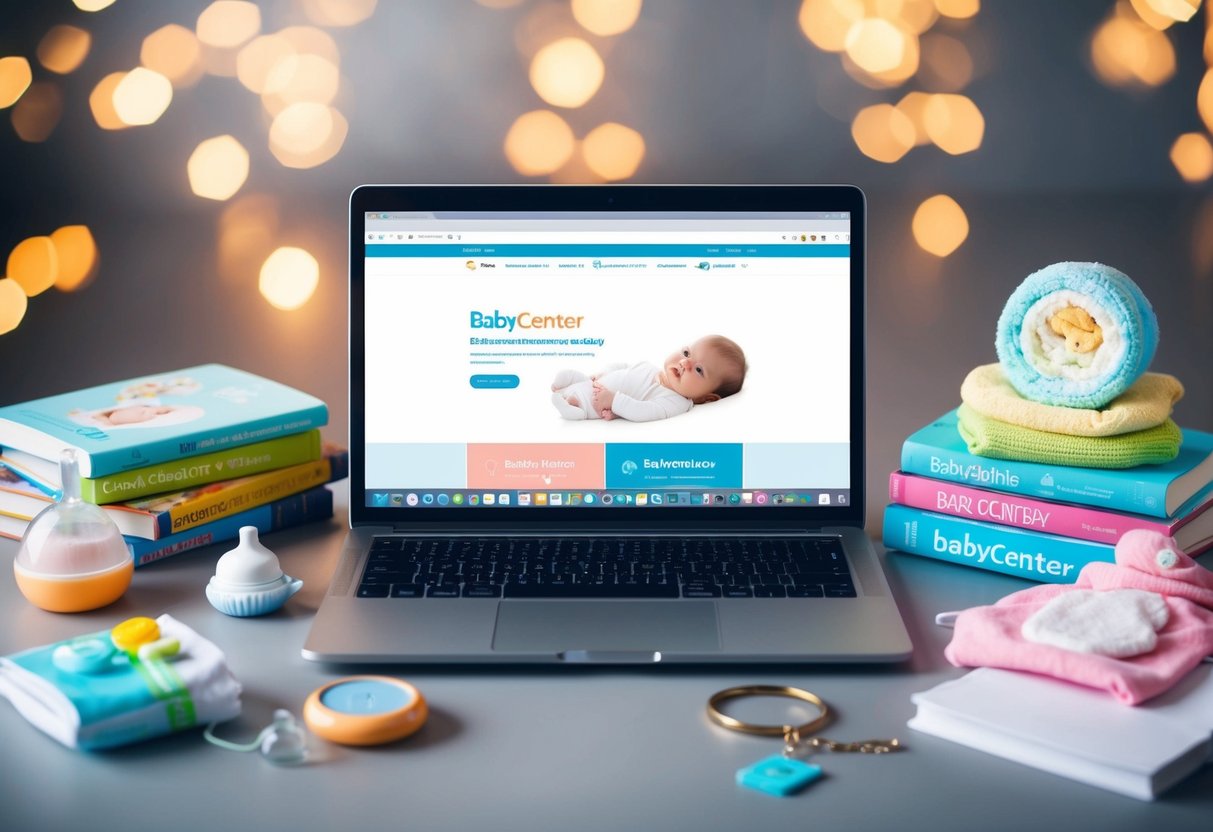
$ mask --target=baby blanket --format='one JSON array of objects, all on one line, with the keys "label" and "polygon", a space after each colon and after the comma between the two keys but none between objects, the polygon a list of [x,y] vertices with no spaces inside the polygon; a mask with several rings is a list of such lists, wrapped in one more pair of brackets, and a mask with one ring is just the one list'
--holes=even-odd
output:
[{"label": "baby blanket", "polygon": [[1125,274],[1104,264],[1065,262],[1048,266],[1029,276],[1010,296],[997,324],[996,349],[1008,380],[1023,397],[1046,404],[1099,409],[1128,389],[1145,371],[1156,353],[1159,334],[1156,316],[1139,287]]}]

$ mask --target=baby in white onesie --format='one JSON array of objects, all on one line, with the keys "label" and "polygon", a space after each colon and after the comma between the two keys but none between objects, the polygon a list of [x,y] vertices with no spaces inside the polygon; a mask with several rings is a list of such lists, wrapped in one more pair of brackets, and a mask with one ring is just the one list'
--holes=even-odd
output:
[{"label": "baby in white onesie", "polygon": [[661,367],[645,362],[630,365],[614,363],[592,377],[574,370],[563,370],[556,375],[552,385],[552,401],[562,418],[573,420],[622,418],[631,421],[650,421],[667,418],[688,412],[694,404],[703,404],[729,396],[741,389],[747,369],[743,351],[736,343],[722,336],[712,334],[672,353]]}]

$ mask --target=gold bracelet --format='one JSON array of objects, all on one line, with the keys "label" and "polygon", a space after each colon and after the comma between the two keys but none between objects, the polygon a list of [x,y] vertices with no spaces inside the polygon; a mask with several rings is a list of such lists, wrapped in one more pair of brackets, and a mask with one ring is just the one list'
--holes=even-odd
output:
[{"label": "gold bracelet", "polygon": [[[727,729],[761,736],[798,737],[814,733],[824,727],[830,721],[830,710],[823,700],[807,690],[788,686],[760,685],[751,685],[728,688],[713,694],[707,702],[707,715],[712,722]],[[769,696],[786,697],[808,702],[816,707],[820,713],[815,719],[798,726],[782,725],[762,725],[744,722],[720,712],[719,706],[725,702],[748,696]]]}]

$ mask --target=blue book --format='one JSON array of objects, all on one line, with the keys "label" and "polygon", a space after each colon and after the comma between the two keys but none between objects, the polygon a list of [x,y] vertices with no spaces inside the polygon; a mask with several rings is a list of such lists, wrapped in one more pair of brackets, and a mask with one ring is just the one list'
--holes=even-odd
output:
[{"label": "blue book", "polygon": [[1123,469],[1100,469],[994,459],[971,454],[958,431],[956,411],[952,411],[908,437],[902,446],[901,471],[1009,493],[1160,517],[1173,517],[1183,505],[1213,481],[1213,434],[1183,428],[1183,441],[1178,456],[1168,463]]},{"label": "blue book", "polygon": [[1084,565],[1093,562],[1114,562],[1114,546],[1039,532],[954,517],[895,504],[886,507],[883,528],[883,543],[887,548],[969,566],[996,571],[1035,581],[1055,583],[1073,583]]},{"label": "blue book", "polygon": [[254,525],[261,534],[317,520],[326,519],[333,515],[333,493],[324,486],[318,486],[259,507],[198,526],[155,540],[133,537],[123,537],[131,553],[136,568],[182,552],[219,542],[237,539],[240,527]]},{"label": "blue book", "polygon": [[55,462],[65,448],[77,449],[81,477],[93,478],[304,432],[327,424],[328,410],[321,400],[279,383],[222,365],[212,364],[108,384],[0,408],[0,444]]}]

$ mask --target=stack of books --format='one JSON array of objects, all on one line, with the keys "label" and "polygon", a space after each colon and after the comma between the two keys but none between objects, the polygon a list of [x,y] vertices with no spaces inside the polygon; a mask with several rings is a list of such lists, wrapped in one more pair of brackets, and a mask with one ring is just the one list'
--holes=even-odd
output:
[{"label": "stack of books", "polygon": [[958,430],[955,410],[909,436],[902,447],[901,470],[890,475],[890,501],[884,515],[883,542],[888,548],[1046,582],[1073,583],[1084,564],[1097,561],[1114,562],[1114,543],[1130,529],[1150,529],[1175,538],[1183,550],[1192,556],[1213,548],[1213,434],[1185,428],[1178,456],[1167,463],[1120,469],[1098,469],[1006,460],[972,455]]},{"label": "stack of books", "polygon": [[100,505],[120,528],[137,567],[203,545],[236,538],[240,526],[253,525],[262,533],[333,516],[333,496],[325,485],[348,475],[348,453],[321,440],[319,428],[327,424],[328,412],[323,401],[277,382],[225,366],[212,364],[96,387],[0,408],[0,536],[20,539],[32,518],[62,494],[58,461],[63,449],[77,450],[82,499]]}]

